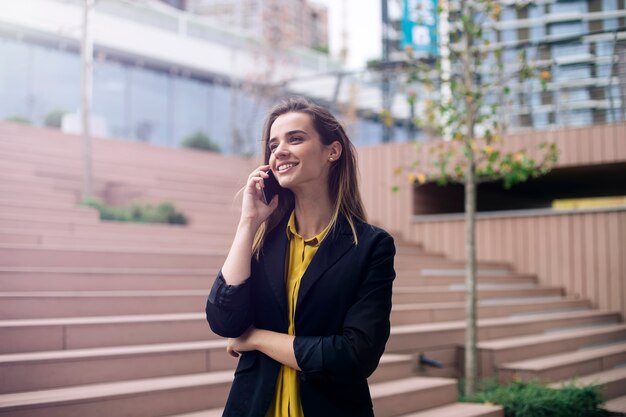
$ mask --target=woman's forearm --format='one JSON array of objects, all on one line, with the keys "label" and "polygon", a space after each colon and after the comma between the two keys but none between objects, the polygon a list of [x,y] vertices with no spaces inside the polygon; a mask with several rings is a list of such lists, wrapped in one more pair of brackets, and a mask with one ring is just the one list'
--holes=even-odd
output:
[{"label": "woman's forearm", "polygon": [[253,242],[258,226],[251,222],[242,220],[238,225],[236,234],[225,262],[222,268],[222,274],[227,284],[232,285],[239,285],[250,276],[251,272],[250,267],[252,255],[252,248]]},{"label": "woman's forearm", "polygon": [[284,365],[297,370],[300,371],[295,355],[293,344],[295,336],[261,329],[255,329],[252,342],[256,350],[261,352]]}]

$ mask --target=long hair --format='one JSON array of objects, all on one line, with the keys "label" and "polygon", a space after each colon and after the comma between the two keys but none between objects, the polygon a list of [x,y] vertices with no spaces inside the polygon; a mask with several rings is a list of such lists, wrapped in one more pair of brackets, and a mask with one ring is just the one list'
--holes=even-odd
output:
[{"label": "long hair", "polygon": [[[355,226],[355,222],[366,222],[366,215],[358,186],[356,153],[353,145],[339,122],[328,110],[301,97],[296,96],[284,100],[272,109],[266,119],[262,133],[263,164],[268,165],[271,154],[268,143],[272,125],[279,116],[293,112],[303,113],[310,116],[313,126],[318,134],[323,145],[329,145],[337,140],[342,145],[342,153],[337,161],[331,164],[328,177],[330,200],[335,204],[328,234],[334,229],[340,216],[344,216],[351,228],[355,244],[359,244]],[[253,245],[253,253],[258,259],[266,236],[296,204],[292,191],[283,188],[279,193],[279,200],[278,207],[262,224],[256,234]]]}]

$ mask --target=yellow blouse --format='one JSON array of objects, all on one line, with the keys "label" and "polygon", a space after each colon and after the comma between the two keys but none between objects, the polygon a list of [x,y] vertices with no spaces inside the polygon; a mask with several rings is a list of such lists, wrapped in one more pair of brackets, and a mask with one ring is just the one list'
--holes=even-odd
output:
[{"label": "yellow blouse", "polygon": [[[321,242],[329,228],[330,224],[321,232],[314,237],[306,240],[297,233],[296,229],[294,212],[292,212],[287,227],[286,232],[290,241],[289,248],[289,257],[286,284],[287,301],[289,317],[288,335],[295,335],[294,321],[295,317],[295,310],[298,294],[301,279],[318,249]],[[300,398],[298,372],[294,369],[286,366],[282,366],[279,373],[274,398],[267,412],[265,417],[304,417]]]}]

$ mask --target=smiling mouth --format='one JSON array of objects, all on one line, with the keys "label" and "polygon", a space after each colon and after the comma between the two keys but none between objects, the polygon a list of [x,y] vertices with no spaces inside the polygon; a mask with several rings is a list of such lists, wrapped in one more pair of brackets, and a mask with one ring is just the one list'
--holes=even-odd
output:
[{"label": "smiling mouth", "polygon": [[277,170],[278,173],[283,173],[289,170],[298,165],[299,164],[295,163],[293,164],[289,164],[281,165]]}]

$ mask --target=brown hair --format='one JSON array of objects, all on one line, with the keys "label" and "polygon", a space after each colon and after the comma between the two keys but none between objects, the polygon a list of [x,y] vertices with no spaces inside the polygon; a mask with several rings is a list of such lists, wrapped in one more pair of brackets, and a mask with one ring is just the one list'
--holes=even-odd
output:
[{"label": "brown hair", "polygon": [[[271,128],[274,122],[279,116],[293,112],[303,113],[309,115],[323,145],[329,145],[337,140],[342,145],[342,153],[338,160],[331,165],[328,177],[330,198],[334,203],[334,210],[329,233],[335,228],[339,216],[343,215],[351,227],[355,244],[359,244],[354,222],[366,222],[366,215],[358,186],[356,152],[344,129],[334,116],[326,109],[309,101],[305,98],[296,96],[284,100],[272,109],[266,119],[263,130],[262,142],[263,150],[263,164],[268,165],[271,152],[268,145]],[[253,245],[253,252],[258,259],[265,237],[295,205],[294,195],[289,189],[282,189],[279,195],[279,201],[277,209],[266,219],[257,232]]]}]

